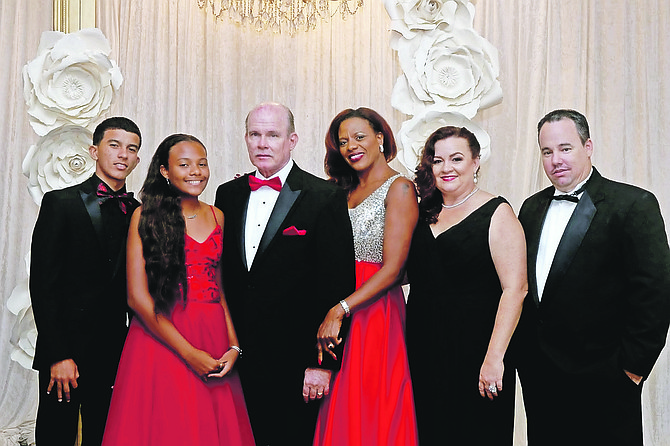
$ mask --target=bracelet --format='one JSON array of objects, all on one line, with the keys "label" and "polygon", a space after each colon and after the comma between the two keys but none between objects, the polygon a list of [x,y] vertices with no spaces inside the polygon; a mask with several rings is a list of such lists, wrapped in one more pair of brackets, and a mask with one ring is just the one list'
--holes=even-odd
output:
[{"label": "bracelet", "polygon": [[346,317],[350,317],[351,313],[350,308],[346,301],[344,300],[342,300],[339,302],[345,313],[345,315]]},{"label": "bracelet", "polygon": [[242,356],[242,350],[239,346],[233,345],[232,344],[229,348],[229,350],[232,349],[237,351],[239,356]]}]

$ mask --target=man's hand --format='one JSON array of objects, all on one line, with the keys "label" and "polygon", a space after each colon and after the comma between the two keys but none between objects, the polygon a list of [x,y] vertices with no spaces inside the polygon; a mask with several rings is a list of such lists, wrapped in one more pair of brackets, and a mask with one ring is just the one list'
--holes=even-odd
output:
[{"label": "man's hand", "polygon": [[331,372],[330,370],[315,368],[306,368],[303,387],[303,398],[305,402],[309,402],[311,400],[320,399],[329,394],[329,389],[331,376]]},{"label": "man's hand", "polygon": [[47,389],[47,393],[49,395],[55,383],[57,393],[58,401],[62,402],[64,394],[67,402],[70,402],[70,389],[76,389],[78,386],[77,380],[79,376],[78,368],[73,359],[67,359],[62,361],[52,364],[50,371],[50,381]]}]

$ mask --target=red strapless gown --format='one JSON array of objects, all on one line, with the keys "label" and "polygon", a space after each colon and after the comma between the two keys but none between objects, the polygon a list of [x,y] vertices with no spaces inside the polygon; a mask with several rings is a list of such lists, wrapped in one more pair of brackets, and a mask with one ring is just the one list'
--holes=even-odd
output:
[{"label": "red strapless gown", "polygon": [[[171,350],[152,336],[138,318],[133,318],[120,361],[103,442],[104,446],[121,445],[125,446],[184,445],[255,445],[238,375],[234,370],[222,379],[210,379],[205,383]],[[186,304],[178,303],[171,315],[171,321],[184,337],[196,347],[208,352],[215,358],[220,358],[229,348],[224,312],[215,278],[215,270],[222,252],[222,229],[218,225],[202,245],[188,236],[185,241],[188,285]]]},{"label": "red strapless gown", "polygon": [[[333,380],[330,393],[323,401],[319,414],[314,441],[314,446],[413,446],[418,444],[413,395],[405,343],[405,302],[402,290],[399,285],[367,307],[358,309],[352,315],[351,326],[343,352],[342,367]],[[356,261],[357,288],[381,268],[381,264]]]}]

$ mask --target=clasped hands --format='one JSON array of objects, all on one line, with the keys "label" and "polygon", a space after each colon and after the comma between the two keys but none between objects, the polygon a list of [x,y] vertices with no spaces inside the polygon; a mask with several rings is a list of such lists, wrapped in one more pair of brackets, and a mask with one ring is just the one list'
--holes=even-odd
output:
[{"label": "clasped hands", "polygon": [[208,353],[201,350],[195,349],[188,356],[184,358],[193,371],[205,381],[209,378],[221,378],[230,372],[239,355],[237,351],[233,349],[226,351],[218,360],[214,358]]}]

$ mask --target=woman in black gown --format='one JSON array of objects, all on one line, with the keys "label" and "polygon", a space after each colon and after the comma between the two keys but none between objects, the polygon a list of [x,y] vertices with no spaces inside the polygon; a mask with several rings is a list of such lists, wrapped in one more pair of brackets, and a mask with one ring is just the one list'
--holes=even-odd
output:
[{"label": "woman in black gown", "polygon": [[526,250],[523,231],[512,209],[505,199],[480,190],[477,185],[480,147],[476,137],[465,128],[441,127],[427,139],[416,174],[416,181],[421,199],[419,222],[415,231],[408,259],[408,275],[411,287],[407,308],[407,340],[410,368],[414,389],[420,444],[425,445],[444,444],[513,445],[515,378],[515,368],[505,362],[505,354],[520,315],[527,289]]}]

